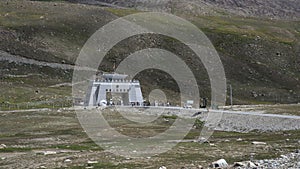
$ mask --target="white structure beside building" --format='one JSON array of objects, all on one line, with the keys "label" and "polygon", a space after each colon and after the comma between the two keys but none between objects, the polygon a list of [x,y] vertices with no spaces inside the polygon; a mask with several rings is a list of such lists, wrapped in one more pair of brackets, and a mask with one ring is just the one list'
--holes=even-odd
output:
[{"label": "white structure beside building", "polygon": [[127,75],[115,74],[103,74],[101,78],[97,78],[94,80],[92,80],[88,89],[86,97],[85,106],[99,106],[106,102],[106,103],[110,104],[119,105],[143,105],[143,98],[139,81],[135,80],[126,80]]}]

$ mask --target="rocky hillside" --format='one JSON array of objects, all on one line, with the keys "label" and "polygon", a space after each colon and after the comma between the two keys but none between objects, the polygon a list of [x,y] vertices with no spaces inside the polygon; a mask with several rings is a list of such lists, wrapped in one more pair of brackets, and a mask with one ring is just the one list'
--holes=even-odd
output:
[{"label": "rocky hillside", "polygon": [[235,14],[246,16],[264,17],[273,18],[280,19],[278,18],[285,19],[299,19],[300,15],[300,1],[296,0],[201,0],[208,4],[210,4],[218,7]]},{"label": "rocky hillside", "polygon": [[[211,1],[190,1],[189,2],[208,6],[205,13],[193,13],[191,9],[195,9],[195,5],[180,7],[183,1],[152,1],[151,7],[164,7],[177,15],[189,20],[205,32],[216,48],[224,65],[228,84],[232,84],[234,91],[234,104],[265,103],[295,103],[300,101],[300,60],[299,56],[300,50],[300,23],[292,20],[274,20],[263,18],[251,18],[229,13],[238,9],[233,9],[234,5],[239,6],[245,13],[258,15],[254,12],[247,12],[248,5],[240,5],[234,1]],[[137,12],[150,1],[134,1],[130,6],[130,1],[116,1],[112,0],[100,1],[93,1],[96,5],[85,5],[62,1],[48,2],[42,2],[23,0],[0,1],[0,50],[13,55],[45,62],[52,62],[68,64],[74,64],[81,48],[89,37],[102,26],[118,17]],[[52,93],[71,93],[70,88],[50,89],[46,86],[52,86],[56,83],[69,83],[73,71],[57,70],[31,65],[15,65],[11,62],[1,61],[1,70],[0,75],[2,86],[0,101],[5,101],[9,98],[10,102],[27,101],[16,98],[29,98],[29,96],[11,97],[17,93],[11,89],[10,84],[12,83],[19,87],[17,94],[27,91],[34,90],[39,87],[45,87],[46,94],[54,97]],[[149,47],[157,47],[167,49],[181,56],[190,66],[205,76],[197,77],[198,85],[202,87],[200,91],[202,96],[210,97],[210,90],[208,78],[201,62],[193,60],[189,50],[173,39],[156,36],[143,35],[130,38],[116,46],[107,57],[101,68],[106,71],[112,71],[113,62],[119,62],[131,52]],[[144,72],[147,76],[140,74],[138,78],[145,84],[144,92],[151,92],[151,86],[159,85],[166,89],[171,89],[170,93],[177,90],[173,82],[162,73]],[[286,13],[278,16],[286,16],[291,15],[297,17],[297,1],[285,1],[294,4],[288,8],[283,5],[280,9]],[[14,78],[19,75],[35,73],[38,71],[42,72],[40,83],[24,78]],[[270,1],[258,1],[253,1],[253,5],[261,6],[257,11],[267,11],[263,8],[271,9],[271,5],[264,4]],[[281,0],[275,0],[271,2],[277,5],[272,10],[277,11]],[[225,12],[220,9],[221,2],[225,3],[221,9],[229,8]],[[133,9],[118,8],[119,6],[128,7]],[[33,92],[35,97],[43,95]],[[108,3],[111,7],[102,7]],[[85,0],[85,4],[92,1]],[[36,98],[41,100],[45,98]]]},{"label": "rocky hillside", "polygon": [[190,12],[194,14],[213,14],[215,15],[223,12],[241,16],[262,17],[270,18],[274,19],[278,19],[299,20],[300,16],[300,1],[296,0],[174,0],[131,0],[127,1],[119,0],[69,0],[67,1],[74,2],[103,5],[123,7],[131,8],[148,10],[153,11],[165,11],[170,12],[181,11]]}]

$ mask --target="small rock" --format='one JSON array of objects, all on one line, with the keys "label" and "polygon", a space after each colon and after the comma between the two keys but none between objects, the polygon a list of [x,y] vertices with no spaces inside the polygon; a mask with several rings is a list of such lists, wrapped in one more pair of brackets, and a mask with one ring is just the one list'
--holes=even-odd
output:
[{"label": "small rock", "polygon": [[252,168],[256,168],[257,166],[257,165],[250,161],[248,161],[247,166],[248,167]]},{"label": "small rock", "polygon": [[162,167],[159,167],[159,169],[168,169],[164,166],[160,166]]},{"label": "small rock", "polygon": [[202,137],[198,138],[197,142],[202,143],[209,143],[209,142],[206,138]]},{"label": "small rock", "polygon": [[280,155],[281,158],[288,158],[288,157],[284,155]]},{"label": "small rock", "polygon": [[246,167],[246,166],[245,162],[235,162],[233,165],[233,167]]},{"label": "small rock", "polygon": [[243,141],[243,139],[239,138],[235,141]]},{"label": "small rock", "polygon": [[257,145],[266,145],[268,143],[255,141],[253,142],[252,143],[252,144]]},{"label": "small rock", "polygon": [[90,161],[90,160],[86,163],[91,164],[97,164],[99,162],[97,161]]},{"label": "small rock", "polygon": [[54,155],[58,153],[54,151],[53,151],[45,151],[41,153],[44,155]]},{"label": "small rock", "polygon": [[67,163],[72,162],[72,160],[71,159],[67,159],[63,161]]},{"label": "small rock", "polygon": [[8,147],[4,144],[1,144],[0,147],[0,149],[3,149]]},{"label": "small rock", "polygon": [[46,169],[48,167],[44,166],[41,166],[38,168],[42,169]]}]

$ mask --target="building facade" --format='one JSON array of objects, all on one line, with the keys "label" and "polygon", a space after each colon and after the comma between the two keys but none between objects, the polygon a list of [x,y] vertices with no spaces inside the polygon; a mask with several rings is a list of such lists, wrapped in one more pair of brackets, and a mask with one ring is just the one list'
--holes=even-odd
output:
[{"label": "building facade", "polygon": [[106,102],[107,104],[118,105],[134,105],[139,106],[143,105],[143,98],[139,81],[135,80],[126,80],[127,75],[115,74],[103,74],[101,77],[91,81],[88,89],[85,104],[85,106],[99,106]]}]

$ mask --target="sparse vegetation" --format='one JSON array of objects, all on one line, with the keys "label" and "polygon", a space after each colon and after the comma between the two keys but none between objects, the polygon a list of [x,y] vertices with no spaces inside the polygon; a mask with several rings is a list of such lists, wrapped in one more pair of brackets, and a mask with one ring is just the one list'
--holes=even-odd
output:
[{"label": "sparse vegetation", "polygon": [[[45,164],[48,168],[85,168],[90,165],[96,168],[157,168],[164,165],[168,168],[177,168],[192,164],[205,166],[210,162],[224,158],[230,163],[243,160],[273,158],[300,148],[299,142],[300,131],[285,131],[269,132],[253,131],[246,133],[215,131],[207,143],[202,144],[195,142],[199,137],[203,124],[201,120],[197,119],[194,124],[195,128],[190,131],[181,143],[168,152],[148,158],[134,159],[123,158],[104,151],[104,147],[100,147],[89,138],[78,122],[74,111],[59,108],[71,106],[71,90],[72,70],[59,69],[31,64],[16,63],[10,61],[0,60],[0,127],[0,144],[6,144],[5,148],[0,148],[0,166],[11,168],[38,168]],[[238,16],[222,11],[217,11],[217,15],[203,14],[192,15],[193,11],[183,12],[184,8],[173,10],[175,14],[190,21],[204,31],[218,51],[226,71],[227,83],[233,85],[234,104],[251,104],[296,103],[300,101],[300,67],[299,52],[300,36],[299,21]],[[0,50],[10,54],[41,61],[68,64],[74,64],[81,48],[89,37],[99,28],[109,22],[119,17],[140,12],[137,8],[126,9],[78,4],[63,0],[10,0],[0,2]],[[113,64],[137,50],[152,47],[167,49],[183,58],[195,72],[199,73],[202,77],[196,77],[200,90],[201,96],[210,97],[210,83],[205,69],[200,61],[194,59],[194,54],[173,38],[154,35],[139,35],[118,43],[109,53],[101,66],[101,70],[112,71]],[[114,111],[106,110],[105,117],[111,126],[124,135],[132,137],[151,137],[168,129],[180,117],[170,114],[165,114],[150,123],[140,124],[122,117]],[[170,77],[162,72],[149,70],[137,75],[143,86],[143,91],[147,96],[153,87],[161,87],[175,106],[179,98],[177,85]],[[256,107],[252,110],[268,113],[295,115],[299,116],[299,104]],[[4,112],[6,110],[31,109],[50,108],[37,111],[20,111]],[[266,146],[251,145],[251,141],[260,141],[267,142]],[[44,155],[35,151],[41,152],[51,150],[59,153],[52,155]],[[87,160],[96,160],[100,163],[87,164]],[[70,158],[73,163],[63,163],[66,158]]]},{"label": "sparse vegetation", "polygon": [[[109,153],[105,153],[103,149],[90,140],[81,127],[77,120],[73,111],[64,111],[60,112],[52,111],[45,112],[30,112],[25,115],[22,112],[18,113],[11,113],[1,116],[0,126],[2,126],[1,131],[0,143],[8,145],[6,149],[1,149],[0,153],[17,153],[22,152],[28,154],[25,156],[13,158],[11,162],[17,164],[24,163],[29,160],[41,165],[42,161],[47,158],[47,166],[51,168],[58,167],[59,157],[66,156],[72,159],[72,164],[67,165],[70,168],[83,168],[88,166],[87,161],[93,159],[100,162],[97,164],[88,164],[96,167],[100,167],[124,168],[122,167],[155,168],[164,165],[170,168],[185,166],[192,164],[205,166],[210,162],[224,157],[230,164],[236,161],[249,160],[252,152],[254,159],[261,159],[277,157],[282,154],[292,151],[296,149],[300,149],[298,141],[300,135],[300,131],[265,132],[261,133],[256,131],[244,133],[215,131],[207,143],[200,144],[192,141],[198,138],[202,128],[191,130],[185,140],[168,152],[146,159],[126,159]],[[122,134],[133,136],[141,136],[141,133],[137,132],[136,126],[124,125],[123,119],[112,118],[107,120],[111,121],[115,124],[123,127]],[[143,132],[143,136],[158,132],[157,129],[163,126],[169,126],[170,123],[150,123]],[[59,152],[62,150],[71,150],[69,152],[46,156],[32,153],[32,151],[42,151],[44,150],[51,150]],[[250,143],[253,141],[262,141],[267,143],[267,146],[257,146]],[[23,147],[25,146],[31,148],[12,148],[16,145]],[[0,161],[0,165],[5,164],[5,160]],[[120,129],[116,125],[115,129]],[[77,154],[78,150],[81,153]]]}]

